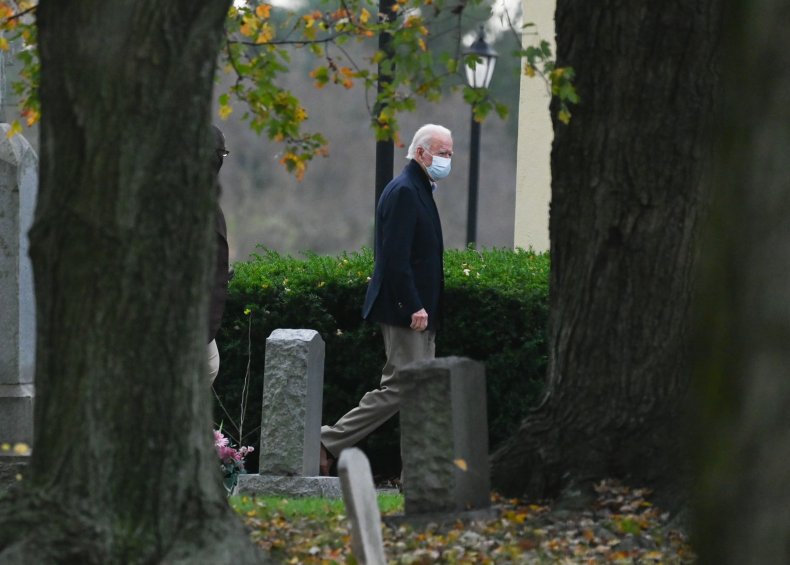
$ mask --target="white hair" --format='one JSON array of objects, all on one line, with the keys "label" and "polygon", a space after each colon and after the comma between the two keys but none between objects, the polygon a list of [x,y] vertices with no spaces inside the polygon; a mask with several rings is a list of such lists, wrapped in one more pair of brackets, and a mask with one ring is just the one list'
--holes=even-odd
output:
[{"label": "white hair", "polygon": [[450,130],[440,125],[432,124],[426,124],[418,129],[413,138],[406,157],[408,159],[414,159],[417,147],[422,147],[425,149],[430,149],[430,144],[440,137],[446,137],[453,138]]}]

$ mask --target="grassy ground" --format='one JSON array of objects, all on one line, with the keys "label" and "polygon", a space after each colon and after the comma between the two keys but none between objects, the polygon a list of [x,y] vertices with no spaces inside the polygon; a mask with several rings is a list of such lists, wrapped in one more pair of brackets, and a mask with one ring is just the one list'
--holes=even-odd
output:
[{"label": "grassy ground", "polygon": [[[467,523],[456,522],[449,525],[428,524],[424,526],[386,525],[386,515],[403,515],[403,497],[397,494],[379,495],[379,506],[385,519],[382,531],[386,555],[390,564],[421,564],[446,563],[469,564],[517,563],[532,564],[593,564],[606,563],[629,564],[695,564],[695,557],[684,532],[670,524],[670,517],[650,503],[648,491],[629,489],[613,482],[602,482],[596,487],[598,497],[588,508],[572,510],[557,509],[547,504],[534,504],[494,497],[491,502],[500,513],[496,519]],[[350,532],[342,501],[323,499],[291,499],[235,497],[230,501],[238,513],[243,516],[254,541],[283,563],[327,564],[352,562]]]}]

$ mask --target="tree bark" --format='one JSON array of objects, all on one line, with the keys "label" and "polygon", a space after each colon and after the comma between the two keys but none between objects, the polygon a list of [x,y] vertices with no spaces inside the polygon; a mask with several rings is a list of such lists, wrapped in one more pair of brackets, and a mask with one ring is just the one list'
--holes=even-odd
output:
[{"label": "tree bark", "polygon": [[725,13],[723,91],[718,133],[713,208],[706,236],[695,320],[696,345],[695,396],[699,427],[695,440],[698,473],[695,485],[695,543],[701,563],[729,564],[756,563],[790,563],[790,434],[790,382],[787,375],[790,364],[790,163],[787,152],[790,147],[790,38],[787,33],[790,17],[786,3],[775,0],[733,0]]},{"label": "tree bark", "polygon": [[556,496],[561,490],[611,476],[654,487],[673,497],[679,462],[671,456],[678,446],[677,427],[690,379],[684,359],[696,238],[705,200],[703,177],[706,163],[708,126],[713,105],[716,76],[714,60],[719,29],[718,0],[654,2],[577,2],[557,1],[557,65],[574,67],[581,101],[567,127],[555,120],[552,165],[550,317],[547,394],[541,406],[523,422],[517,433],[492,457],[492,484],[506,495]]},{"label": "tree bark", "polygon": [[94,2],[41,0],[37,13],[41,67],[40,96],[42,113],[39,198],[31,238],[37,300],[37,353],[34,451],[27,491],[0,512],[0,560],[4,563],[252,563],[263,560],[227,504],[212,443],[210,390],[206,374],[207,299],[213,250],[212,221],[218,193],[213,166],[213,138],[209,126],[215,62],[229,0],[121,0]]}]

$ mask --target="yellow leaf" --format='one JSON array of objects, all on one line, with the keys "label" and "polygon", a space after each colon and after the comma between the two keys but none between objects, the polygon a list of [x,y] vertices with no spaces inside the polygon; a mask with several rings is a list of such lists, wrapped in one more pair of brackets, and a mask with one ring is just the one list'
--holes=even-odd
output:
[{"label": "yellow leaf", "polygon": [[219,109],[219,115],[222,120],[226,120],[230,115],[233,111],[233,108],[229,105],[222,105]]},{"label": "yellow leaf", "polygon": [[466,472],[468,469],[467,462],[463,459],[456,459],[452,462],[456,465],[455,466],[462,470]]},{"label": "yellow leaf", "polygon": [[17,455],[29,455],[31,450],[27,444],[23,443],[18,443],[14,445],[13,452]]},{"label": "yellow leaf", "polygon": [[9,51],[10,48],[8,40],[4,37],[0,36],[0,50],[5,51]]},{"label": "yellow leaf", "polygon": [[22,126],[18,120],[14,120],[11,125],[11,126],[6,135],[7,138],[12,138],[13,136],[22,132]]},{"label": "yellow leaf", "polygon": [[296,166],[295,177],[298,181],[302,181],[304,177],[306,170],[306,165],[303,161],[299,161],[299,162]]},{"label": "yellow leaf", "polygon": [[30,127],[37,123],[40,118],[40,113],[37,111],[29,108],[25,108],[20,114],[25,118],[27,126]]},{"label": "yellow leaf", "polygon": [[268,4],[261,4],[256,7],[255,13],[258,17],[262,19],[268,19],[270,16],[271,6]]},{"label": "yellow leaf", "polygon": [[571,113],[566,110],[561,110],[558,114],[558,119],[562,122],[567,125],[569,122],[571,118]]},{"label": "yellow leaf", "polygon": [[262,27],[260,32],[256,38],[255,43],[258,44],[266,43],[272,40],[274,36],[273,28],[267,23],[262,26]]},{"label": "yellow leaf", "polygon": [[242,19],[242,24],[240,28],[240,33],[247,37],[252,37],[256,32],[258,28],[258,22],[250,15],[245,15]]},{"label": "yellow leaf", "polygon": [[364,8],[363,8],[360,14],[360,18],[359,19],[362,24],[364,24],[368,22],[370,17],[370,13]]},{"label": "yellow leaf", "polygon": [[418,44],[420,48],[422,51],[426,51],[427,49],[427,47],[425,41],[421,38],[418,39]]},{"label": "yellow leaf", "polygon": [[535,67],[529,64],[526,64],[524,69],[524,73],[529,77],[534,77],[536,73],[535,68]]}]

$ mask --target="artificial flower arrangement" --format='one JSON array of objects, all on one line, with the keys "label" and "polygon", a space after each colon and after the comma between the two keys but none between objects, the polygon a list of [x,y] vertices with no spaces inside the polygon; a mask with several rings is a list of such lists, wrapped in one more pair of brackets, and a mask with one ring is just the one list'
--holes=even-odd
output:
[{"label": "artificial flower arrangement", "polygon": [[220,430],[214,430],[214,443],[215,449],[220,460],[220,465],[223,476],[223,484],[229,496],[233,493],[238,483],[238,478],[240,474],[246,473],[244,465],[247,454],[253,452],[254,448],[250,446],[245,446],[237,448],[232,447],[228,438],[223,435],[220,426]]}]

